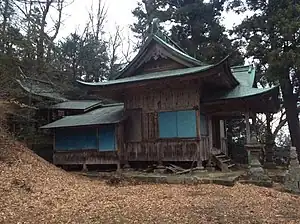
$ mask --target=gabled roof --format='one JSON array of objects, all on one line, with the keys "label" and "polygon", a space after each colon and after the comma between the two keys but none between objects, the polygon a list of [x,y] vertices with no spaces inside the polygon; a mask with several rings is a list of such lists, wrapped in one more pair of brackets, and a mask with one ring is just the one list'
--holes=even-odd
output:
[{"label": "gabled roof", "polygon": [[119,84],[130,83],[152,80],[157,80],[170,77],[189,75],[209,70],[211,68],[215,66],[213,65],[208,65],[206,66],[201,66],[190,68],[179,69],[171,70],[166,71],[149,73],[141,75],[133,76],[128,77],[119,79],[112,80],[105,82],[101,82],[89,83],[81,81],[77,81],[80,83],[85,85],[94,86],[106,86]]},{"label": "gabled roof", "polygon": [[51,129],[56,128],[71,127],[90,126],[94,125],[115,124],[121,122],[124,118],[124,114],[123,112],[124,108],[124,104],[118,104],[116,105],[108,105],[104,107],[97,109],[94,110],[84,114],[71,116],[67,116],[61,119],[41,127],[41,129]]},{"label": "gabled roof", "polygon": [[56,104],[50,107],[53,109],[63,109],[80,110],[87,111],[99,106],[101,106],[102,102],[103,101],[95,100],[80,100],[76,101],[69,101]]},{"label": "gabled roof", "polygon": [[147,50],[152,43],[157,44],[164,49],[173,56],[173,59],[178,61],[178,62],[182,64],[182,63],[187,67],[201,66],[206,65],[206,64],[192,57],[184,52],[170,41],[166,41],[168,37],[161,37],[156,34],[151,34],[141,48],[138,53],[134,58],[124,69],[114,76],[109,78],[112,80],[126,77],[130,75],[140,62],[141,61],[142,61],[144,57],[143,57],[147,52]]},{"label": "gabled roof", "polygon": [[255,69],[253,66],[245,65],[243,66],[237,66],[231,67],[233,75],[235,76],[238,81],[239,81],[240,85],[246,86],[253,87],[255,82]]},{"label": "gabled roof", "polygon": [[207,71],[223,66],[227,69],[226,74],[222,74],[226,80],[230,80],[229,81],[233,87],[239,84],[239,83],[235,77],[231,72],[231,70],[228,64],[228,57],[227,57],[218,63],[213,65],[206,65],[180,69],[176,69],[165,71],[142,74],[128,77],[112,80],[111,80],[104,82],[99,82],[91,83],[82,81],[78,81],[78,84],[79,83],[86,86],[92,86],[96,87],[97,86],[102,87],[116,85],[121,84],[125,84],[139,82],[154,80],[158,80],[172,77],[173,78],[183,76],[195,75],[199,75],[199,77]]}]

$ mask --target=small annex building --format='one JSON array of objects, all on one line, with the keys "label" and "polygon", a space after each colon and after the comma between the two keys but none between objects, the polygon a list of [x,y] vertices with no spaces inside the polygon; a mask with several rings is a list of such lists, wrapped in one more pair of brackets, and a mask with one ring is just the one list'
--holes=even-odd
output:
[{"label": "small annex building", "polygon": [[250,133],[249,118],[256,113],[270,113],[277,112],[279,108],[279,90],[277,86],[270,88],[255,88],[255,69],[252,65],[229,67],[229,56],[215,64],[207,64],[190,56],[159,30],[155,33],[150,34],[138,53],[132,61],[120,72],[104,82],[89,83],[81,81],[77,82],[91,94],[111,99],[124,104],[101,107],[81,115],[69,116],[42,127],[55,130],[54,145],[54,163],[58,165],[73,164],[105,164],[113,162],[123,165],[132,162],[190,162],[194,161],[200,166],[213,155],[221,152],[227,155],[227,149],[225,121],[234,117],[246,117],[247,142],[250,142]]},{"label": "small annex building", "polygon": [[61,165],[70,165],[83,164],[87,165],[108,164],[118,164],[119,160],[118,156],[117,149],[122,147],[123,142],[122,139],[123,132],[122,125],[120,125],[124,118],[123,110],[124,108],[123,104],[115,104],[113,105],[102,105],[101,107],[86,113],[75,115],[65,117],[42,127],[42,129],[53,129],[54,138],[53,143],[54,154],[53,159],[54,164]]}]

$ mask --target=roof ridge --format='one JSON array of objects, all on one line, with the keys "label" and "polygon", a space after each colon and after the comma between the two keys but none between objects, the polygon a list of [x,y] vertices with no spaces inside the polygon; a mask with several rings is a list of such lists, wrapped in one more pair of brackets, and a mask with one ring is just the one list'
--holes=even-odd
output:
[{"label": "roof ridge", "polygon": [[164,32],[162,30],[158,30],[154,35],[162,39],[163,41],[164,39],[167,40],[166,43],[170,43],[179,50],[186,54],[188,53],[176,42],[171,38]]}]

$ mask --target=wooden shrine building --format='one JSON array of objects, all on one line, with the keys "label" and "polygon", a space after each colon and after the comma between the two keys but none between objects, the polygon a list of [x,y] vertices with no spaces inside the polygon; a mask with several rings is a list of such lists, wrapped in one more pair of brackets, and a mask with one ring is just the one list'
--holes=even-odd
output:
[{"label": "wooden shrine building", "polygon": [[234,116],[245,116],[247,121],[247,140],[250,141],[249,117],[255,113],[277,112],[279,105],[278,95],[279,87],[267,88],[254,88],[255,78],[255,68],[251,66],[230,67],[228,57],[216,64],[207,64],[187,55],[177,44],[159,32],[150,35],[134,59],[119,73],[105,82],[89,83],[80,81],[78,82],[92,94],[122,102],[122,106],[114,106],[101,108],[83,115],[67,117],[45,126],[42,128],[50,128],[55,130],[55,143],[54,162],[59,165],[70,164],[81,164],[114,163],[125,164],[132,162],[197,162],[199,167],[213,155],[220,152],[227,154],[226,134],[224,120],[229,119]]}]

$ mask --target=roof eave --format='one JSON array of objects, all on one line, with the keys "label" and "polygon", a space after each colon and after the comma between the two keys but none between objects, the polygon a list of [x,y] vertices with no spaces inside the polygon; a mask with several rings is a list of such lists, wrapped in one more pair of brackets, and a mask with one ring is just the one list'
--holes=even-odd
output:
[{"label": "roof eave", "polygon": [[251,95],[240,97],[232,97],[226,98],[210,99],[206,100],[202,103],[209,105],[207,104],[213,104],[217,103],[221,101],[227,100],[231,100],[240,99],[247,100],[247,99],[259,96],[264,96],[269,94],[273,94],[278,96],[279,94],[279,86],[275,86],[271,88],[270,88],[263,92],[257,93]]},{"label": "roof eave", "polygon": [[[104,88],[110,86],[124,85],[133,84],[150,81],[161,80],[172,78],[177,78],[181,76],[163,76],[161,77],[157,77],[149,79],[132,80],[128,82],[116,83],[103,82],[97,83],[90,83],[79,80],[77,80],[78,84],[87,87],[94,88],[92,87]],[[230,84],[231,87],[236,87],[239,83],[230,71],[230,69],[228,63],[228,58],[223,59],[223,60],[216,64],[208,67],[202,70],[198,71],[197,70],[187,74],[184,74],[185,77],[194,75],[198,73],[201,73],[209,71],[215,69],[220,68],[218,67],[223,66],[223,70],[224,68],[227,75],[229,72],[228,80]]]},{"label": "roof eave", "polygon": [[50,126],[50,127],[47,125],[43,125],[45,126],[40,127],[40,129],[53,129],[68,128],[85,127],[91,127],[103,125],[116,124],[117,124],[121,123],[124,119],[124,118],[122,119],[117,121],[111,122],[103,122],[96,124],[92,124],[76,125],[60,126]]}]

